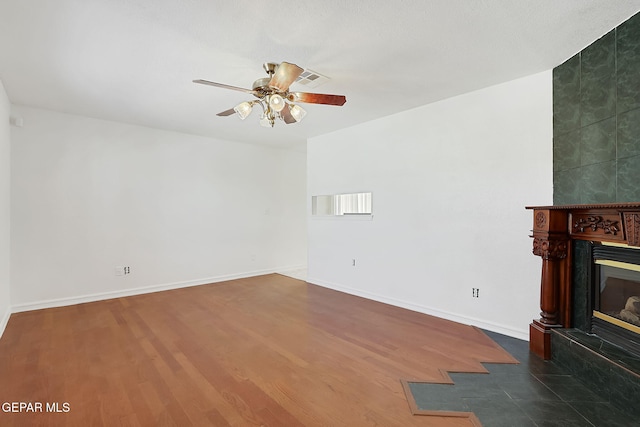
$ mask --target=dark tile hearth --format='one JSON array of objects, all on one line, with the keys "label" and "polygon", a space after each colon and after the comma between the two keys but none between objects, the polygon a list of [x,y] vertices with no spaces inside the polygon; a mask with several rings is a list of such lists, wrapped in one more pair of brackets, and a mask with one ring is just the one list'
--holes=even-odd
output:
[{"label": "dark tile hearth", "polygon": [[624,409],[636,419],[640,419],[640,404],[637,399],[640,394],[640,357],[626,351],[595,336],[576,329],[558,329],[552,336],[552,360],[593,390],[597,390],[600,395],[619,408]]},{"label": "dark tile hearth", "polygon": [[[590,388],[581,377],[555,361],[545,361],[530,353],[528,342],[491,332],[484,332],[517,359],[521,364],[503,364],[483,363],[489,374],[463,373],[449,373],[454,385],[411,382],[409,387],[417,408],[424,411],[443,411],[474,412],[484,427],[543,426],[574,426],[619,427],[640,425],[632,412],[616,408],[610,401],[611,395],[599,388]],[[634,364],[638,362],[626,359],[626,363]]]}]

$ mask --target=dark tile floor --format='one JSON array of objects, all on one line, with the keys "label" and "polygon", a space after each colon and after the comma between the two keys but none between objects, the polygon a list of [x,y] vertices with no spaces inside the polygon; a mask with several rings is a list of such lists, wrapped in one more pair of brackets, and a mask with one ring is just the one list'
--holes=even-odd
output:
[{"label": "dark tile floor", "polygon": [[566,370],[552,361],[545,361],[529,353],[528,342],[487,331],[484,332],[518,360],[521,364],[484,364],[490,374],[449,373],[455,385],[419,383],[409,383],[410,388],[418,408],[424,410],[474,412],[484,427],[524,427],[533,426],[546,427],[557,426],[565,427],[582,426],[613,427],[640,426],[640,420],[612,406],[605,397],[591,391]]}]

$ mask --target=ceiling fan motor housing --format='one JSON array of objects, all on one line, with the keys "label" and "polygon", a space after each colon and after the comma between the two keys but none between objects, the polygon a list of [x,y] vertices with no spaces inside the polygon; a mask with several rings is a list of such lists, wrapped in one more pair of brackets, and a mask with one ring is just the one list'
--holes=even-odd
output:
[{"label": "ceiling fan motor housing", "polygon": [[268,77],[258,79],[254,81],[252,88],[255,91],[260,92],[254,95],[259,98],[278,92],[276,89],[272,88],[269,84],[272,78],[280,64],[271,62],[267,62],[263,64],[264,70],[268,73]]},{"label": "ceiling fan motor housing", "polygon": [[271,77],[266,77],[255,80],[252,86],[252,90],[256,91],[255,96],[261,98],[273,90],[269,87],[269,82],[271,81]]}]

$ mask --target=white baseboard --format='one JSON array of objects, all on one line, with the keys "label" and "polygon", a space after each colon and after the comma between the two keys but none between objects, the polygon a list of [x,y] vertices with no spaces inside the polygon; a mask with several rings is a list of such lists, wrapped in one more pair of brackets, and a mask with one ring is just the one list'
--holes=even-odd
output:
[{"label": "white baseboard", "polygon": [[306,264],[302,264],[302,265],[291,266],[283,268],[277,269],[277,271],[275,272],[282,273],[293,272],[301,270],[305,270],[307,269],[307,265]]},{"label": "white baseboard", "polygon": [[278,270],[277,273],[288,277],[294,278],[299,280],[306,281],[307,275],[307,265],[301,265],[296,267]]},{"label": "white baseboard", "polygon": [[364,291],[346,286],[328,282],[312,277],[307,277],[307,282],[313,284],[353,295],[399,307],[463,324],[474,326],[522,340],[529,341],[529,334],[528,327],[524,330],[514,329],[508,326],[498,324],[479,319],[445,311],[385,296]]},{"label": "white baseboard", "polygon": [[0,338],[1,338],[7,325],[12,312],[11,307],[8,307],[5,313],[3,313],[2,317],[0,320]]},{"label": "white baseboard", "polygon": [[[193,280],[126,289],[71,297],[47,300],[14,305],[11,308],[11,312],[15,313],[50,308],[66,306],[84,303],[143,294],[169,290],[233,280],[257,276],[274,273],[283,269],[277,268],[275,269],[267,269],[241,273],[218,276]],[[288,269],[292,267],[285,267]]]},{"label": "white baseboard", "polygon": [[[127,289],[66,298],[55,299],[15,305],[5,312],[0,321],[0,338],[7,325],[11,314],[20,312],[65,306],[143,294],[233,280],[280,272],[298,270],[307,267],[302,265],[279,268],[260,270],[242,273],[218,276],[207,278]],[[307,277],[306,282],[380,302],[445,319],[464,324],[472,325],[477,327],[527,341],[529,337],[528,330],[517,330],[510,327],[454,313],[444,311],[421,305],[360,290],[346,286],[327,282],[313,277]]]}]

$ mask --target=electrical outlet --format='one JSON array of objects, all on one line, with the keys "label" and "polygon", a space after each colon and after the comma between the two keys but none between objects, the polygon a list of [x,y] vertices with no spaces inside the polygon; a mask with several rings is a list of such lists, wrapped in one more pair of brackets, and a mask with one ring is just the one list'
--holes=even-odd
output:
[{"label": "electrical outlet", "polygon": [[115,274],[116,276],[120,276],[127,275],[131,273],[131,270],[129,266],[116,266],[115,269]]},{"label": "electrical outlet", "polygon": [[479,288],[472,288],[472,297],[477,298],[479,298]]},{"label": "electrical outlet", "polygon": [[356,259],[352,259],[352,266],[356,266]]}]

